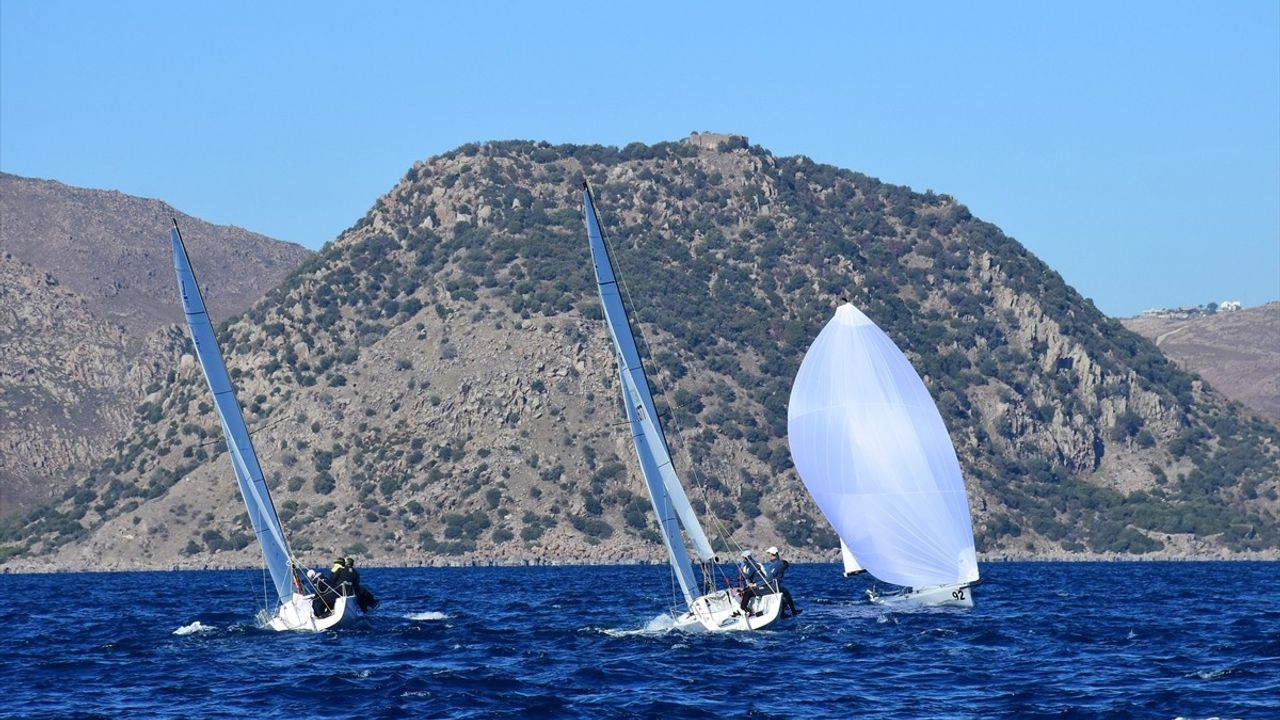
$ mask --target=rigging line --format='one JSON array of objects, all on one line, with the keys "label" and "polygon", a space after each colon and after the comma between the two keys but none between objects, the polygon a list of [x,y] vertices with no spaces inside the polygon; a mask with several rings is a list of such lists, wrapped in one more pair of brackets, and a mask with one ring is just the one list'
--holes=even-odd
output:
[{"label": "rigging line", "polygon": [[262,566],[263,594],[263,605],[265,609],[270,610],[270,598],[267,579],[268,575],[265,559]]},{"label": "rigging line", "polygon": [[717,562],[700,562],[700,568],[703,576],[704,594],[709,594],[717,591],[717,574],[726,579],[726,587],[728,587],[728,576]]},{"label": "rigging line", "polygon": [[[689,466],[695,485],[701,493],[704,506],[708,503],[709,494],[704,480],[696,465],[692,453],[684,443],[681,433],[684,429],[680,424],[674,411],[677,406],[672,405],[668,394],[664,388],[660,388],[663,401],[668,409],[668,416],[680,442],[681,449],[685,451],[689,458]],[[639,306],[635,302],[619,265],[613,268],[614,284],[621,288],[626,297],[626,304],[638,310]],[[650,344],[644,334],[637,315],[633,336],[637,336],[644,346],[644,353],[647,357],[651,366],[656,368],[657,364]],[[742,548],[731,540],[724,525],[715,518],[718,529],[717,533],[722,545]],[[608,234],[604,230],[603,223],[598,223],[602,240],[614,257],[618,257]],[[646,373],[646,378],[652,386],[656,377],[650,380]],[[655,418],[655,423],[659,422],[661,418]],[[666,440],[670,444],[671,438]]]},{"label": "rigging line", "polygon": [[[713,511],[711,514],[712,519],[720,539],[724,542],[726,546],[732,545],[732,550],[740,551],[743,549],[741,545],[734,541],[729,533],[727,528],[721,521],[717,514]],[[706,504],[706,496],[705,488],[700,488],[704,490],[704,504]]]},{"label": "rigging line", "polygon": [[[669,587],[671,598],[671,608],[673,617],[678,617],[678,599],[676,583],[676,569],[669,563],[667,563],[668,571]],[[615,427],[625,425],[631,428],[631,420],[624,420],[607,423],[606,427]],[[611,347],[613,343],[612,331],[606,327],[606,335],[609,339]],[[623,368],[620,360],[618,360],[620,373]],[[617,403],[610,403],[616,410],[617,408]],[[603,229],[601,231],[602,240],[604,238]],[[682,536],[679,541],[684,542]],[[640,471],[643,473],[643,466]],[[625,416],[625,408],[623,411]],[[661,517],[658,521],[661,522]]]}]

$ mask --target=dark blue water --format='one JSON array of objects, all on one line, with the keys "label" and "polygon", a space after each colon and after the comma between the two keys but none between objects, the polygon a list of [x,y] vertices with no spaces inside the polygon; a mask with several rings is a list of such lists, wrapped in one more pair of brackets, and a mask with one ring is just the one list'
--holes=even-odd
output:
[{"label": "dark blue water", "polygon": [[668,571],[663,567],[364,569],[363,579],[385,600],[367,628],[318,635],[259,631],[251,618],[261,604],[262,574],[249,571],[0,576],[5,603],[0,613],[0,677],[3,681],[2,717],[342,717],[553,718],[1206,717],[1280,718],[1280,563],[1018,563],[985,565],[975,609],[889,612],[860,600],[868,580],[840,578],[836,566],[794,565],[787,578],[803,614],[758,633],[710,635],[673,632],[659,616],[670,600]]}]

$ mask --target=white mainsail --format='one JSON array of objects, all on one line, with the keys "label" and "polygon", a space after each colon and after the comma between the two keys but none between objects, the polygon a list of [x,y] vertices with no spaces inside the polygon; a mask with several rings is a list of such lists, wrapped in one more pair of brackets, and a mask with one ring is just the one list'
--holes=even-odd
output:
[{"label": "white mainsail", "polygon": [[903,586],[922,587],[976,582],[978,573],[969,509],[959,464],[945,425],[925,385],[895,343],[857,308],[848,303],[840,306],[808,350],[795,378],[788,408],[788,436],[793,460],[802,480],[829,522],[863,567],[878,579]]},{"label": "white mainsail", "polygon": [[629,382],[627,373],[620,373],[624,390],[623,394],[626,411],[641,468],[670,561],[687,604],[691,603],[698,594],[698,587],[688,553],[680,534],[679,518],[675,511],[671,496],[666,492],[649,446],[649,442],[639,418],[639,413],[633,398],[636,394],[633,388],[628,388]]},{"label": "white mainsail", "polygon": [[215,334],[176,224],[170,233],[178,284],[194,347],[216,407],[239,488],[279,599],[282,604],[291,602],[295,588],[302,588],[291,561],[292,555],[272,501],[227,371],[216,342]]},{"label": "white mainsail", "polygon": [[595,275],[605,317],[617,356],[624,399],[637,453],[673,569],[688,603],[698,596],[694,573],[680,533],[682,527],[702,562],[712,561],[715,555],[673,467],[666,440],[658,421],[653,399],[618,286],[607,247],[604,242],[589,189],[583,188],[584,210]]},{"label": "white mainsail", "polygon": [[[673,614],[674,628],[681,629],[698,626],[709,631],[750,631],[768,626],[778,618],[782,604],[782,593],[776,590],[751,595],[733,588],[715,589],[711,570],[717,561],[706,535],[675,472],[613,268],[609,252],[604,240],[589,188],[583,183],[584,212],[596,281],[607,325],[617,358],[623,398],[636,452],[674,574],[681,588],[687,609]],[[705,592],[699,589],[681,529],[703,565]]]}]

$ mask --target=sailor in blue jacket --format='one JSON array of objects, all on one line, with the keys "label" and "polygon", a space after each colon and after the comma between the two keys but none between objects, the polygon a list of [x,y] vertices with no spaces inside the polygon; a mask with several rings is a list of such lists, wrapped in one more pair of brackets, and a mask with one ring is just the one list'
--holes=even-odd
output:
[{"label": "sailor in blue jacket", "polygon": [[768,558],[762,567],[763,580],[771,592],[774,588],[782,594],[782,615],[798,615],[801,611],[795,607],[790,592],[780,583],[790,563],[780,558],[778,547],[774,546],[766,550]]}]

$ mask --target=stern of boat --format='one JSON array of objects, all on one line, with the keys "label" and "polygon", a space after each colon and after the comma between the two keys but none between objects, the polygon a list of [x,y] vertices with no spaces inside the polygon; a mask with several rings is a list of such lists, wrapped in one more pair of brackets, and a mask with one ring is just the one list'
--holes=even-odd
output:
[{"label": "stern of boat", "polygon": [[713,632],[761,630],[779,618],[783,598],[779,592],[755,597],[748,602],[748,612],[744,613],[739,609],[740,595],[730,590],[722,590],[696,598],[688,611],[676,618],[675,627],[679,629],[698,628]]},{"label": "stern of boat", "polygon": [[888,606],[907,607],[973,607],[972,587],[970,583],[963,583],[920,588],[914,588],[902,592],[890,593],[880,593],[873,589],[867,589],[868,598],[871,603]]},{"label": "stern of boat", "polygon": [[337,598],[332,612],[324,617],[318,618],[313,615],[312,595],[294,594],[289,602],[282,603],[276,614],[266,622],[266,626],[275,631],[305,631],[318,632],[352,625],[361,619],[353,597],[346,596]]}]

